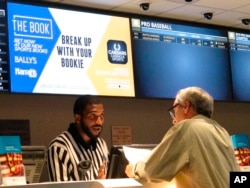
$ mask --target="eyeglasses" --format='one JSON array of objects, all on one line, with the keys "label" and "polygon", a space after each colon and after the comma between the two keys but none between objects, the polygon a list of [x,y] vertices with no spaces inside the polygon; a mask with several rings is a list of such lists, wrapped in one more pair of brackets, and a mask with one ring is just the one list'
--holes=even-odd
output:
[{"label": "eyeglasses", "polygon": [[174,108],[175,108],[179,105],[181,104],[179,103],[176,104],[170,108],[169,107],[168,111],[172,119],[175,119],[175,113]]}]

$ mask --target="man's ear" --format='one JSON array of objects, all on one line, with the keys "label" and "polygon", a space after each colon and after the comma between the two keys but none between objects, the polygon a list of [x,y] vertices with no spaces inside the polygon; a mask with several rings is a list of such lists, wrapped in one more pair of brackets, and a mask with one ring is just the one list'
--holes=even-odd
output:
[{"label": "man's ear", "polygon": [[81,116],[78,114],[74,114],[74,118],[77,125],[78,124],[80,123]]},{"label": "man's ear", "polygon": [[187,114],[190,109],[190,102],[189,101],[185,101],[184,104],[184,108],[183,106],[185,114]]}]

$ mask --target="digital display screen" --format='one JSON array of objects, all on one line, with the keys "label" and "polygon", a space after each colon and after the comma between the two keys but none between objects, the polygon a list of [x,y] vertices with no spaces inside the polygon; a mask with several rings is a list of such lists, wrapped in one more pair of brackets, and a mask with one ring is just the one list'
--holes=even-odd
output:
[{"label": "digital display screen", "polygon": [[6,11],[6,4],[1,2],[0,7],[0,92],[9,92],[9,71],[8,56],[7,37],[7,30]]},{"label": "digital display screen", "polygon": [[16,93],[35,93],[58,94],[89,94],[105,96],[118,96],[135,97],[131,45],[131,35],[129,18],[124,17],[72,10],[7,2],[8,11],[9,45],[11,88],[11,92]]},{"label": "digital display screen", "polygon": [[250,33],[244,33],[229,31],[228,36],[230,44],[230,52],[231,66],[232,80],[233,86],[234,100],[239,101],[246,101],[244,102],[250,101]]},{"label": "digital display screen", "polygon": [[131,23],[132,27],[133,47],[135,86],[136,96],[142,98],[174,98],[178,90],[186,87],[193,86],[201,87],[210,93],[215,100],[223,101],[232,100],[232,91],[230,71],[230,63],[228,45],[227,31],[214,29],[169,23],[165,21],[140,18],[132,18]]}]

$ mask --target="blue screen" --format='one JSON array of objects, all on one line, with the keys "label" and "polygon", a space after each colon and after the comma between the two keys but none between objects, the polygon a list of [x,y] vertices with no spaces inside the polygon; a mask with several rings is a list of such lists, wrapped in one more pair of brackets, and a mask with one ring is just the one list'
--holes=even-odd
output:
[{"label": "blue screen", "polygon": [[114,15],[101,13],[87,12],[83,10],[50,7],[46,5],[42,6],[9,2],[7,3],[8,15],[8,23],[9,55],[11,86],[11,93],[30,93],[53,94],[67,94],[72,95],[87,94],[107,96],[115,96],[134,97],[134,86],[132,57],[131,42],[130,21],[128,17]]},{"label": "blue screen", "polygon": [[178,90],[185,87],[194,86],[201,87],[210,93],[215,100],[226,101],[232,99],[232,92],[230,70],[230,62],[229,57],[227,32],[222,30],[213,29],[183,25],[173,24],[154,20],[138,19],[132,19],[133,45],[134,64],[136,95],[137,97],[146,98],[174,98]]},{"label": "blue screen", "polygon": [[250,34],[245,33],[229,32],[228,33],[230,44],[230,56],[231,60],[232,78],[233,87],[234,99],[237,101],[250,101]]},{"label": "blue screen", "polygon": [[6,4],[2,2],[0,4],[0,93],[5,92],[3,93],[8,93],[9,91],[9,76],[8,59],[8,50],[7,43],[8,45],[7,38],[7,28],[6,9]]}]

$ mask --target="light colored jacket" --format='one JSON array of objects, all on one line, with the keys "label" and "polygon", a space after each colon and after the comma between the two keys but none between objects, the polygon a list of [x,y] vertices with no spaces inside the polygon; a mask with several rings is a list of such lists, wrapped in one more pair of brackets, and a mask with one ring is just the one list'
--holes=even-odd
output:
[{"label": "light colored jacket", "polygon": [[229,188],[229,176],[231,171],[240,171],[239,167],[236,161],[230,136],[226,130],[215,121],[204,116],[200,115],[197,115],[191,119],[184,120],[170,128],[163,138],[161,142],[153,151],[145,163],[141,162],[137,164],[136,171],[140,177],[144,177],[153,180],[161,180],[168,181],[175,180],[176,188]]}]

